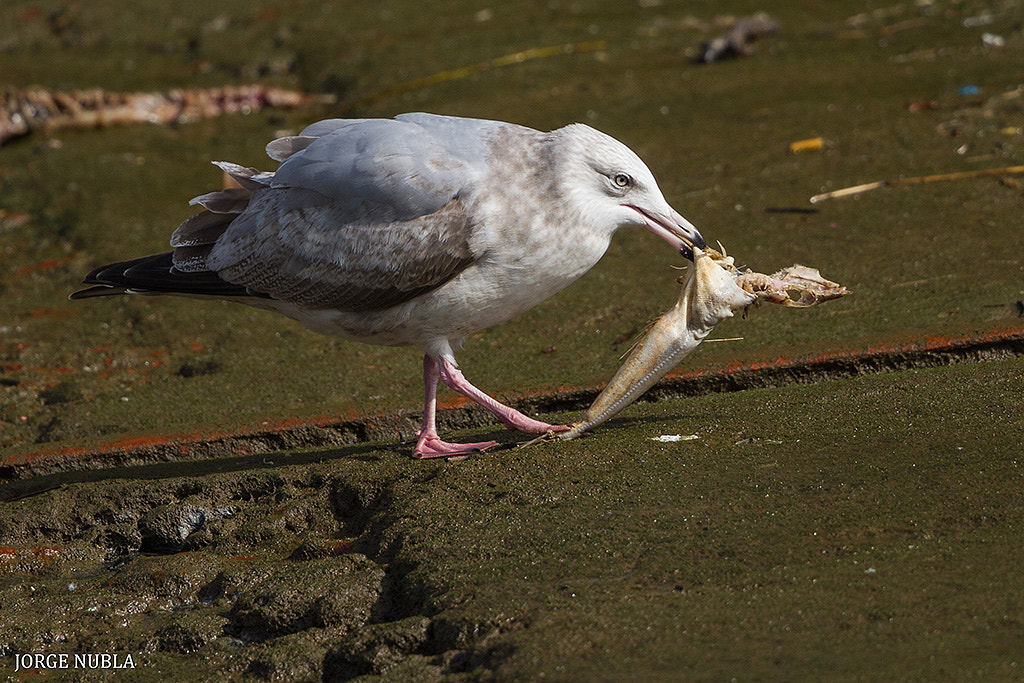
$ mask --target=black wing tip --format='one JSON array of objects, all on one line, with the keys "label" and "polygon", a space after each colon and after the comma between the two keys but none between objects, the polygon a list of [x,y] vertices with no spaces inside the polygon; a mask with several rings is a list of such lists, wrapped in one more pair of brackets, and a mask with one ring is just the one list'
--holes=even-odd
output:
[{"label": "black wing tip", "polygon": [[69,300],[78,300],[103,296],[111,296],[128,294],[134,289],[131,285],[129,270],[141,264],[153,264],[163,262],[170,263],[171,251],[162,254],[158,254],[104,265],[94,269],[83,278],[82,283],[91,286],[74,292],[69,295]]},{"label": "black wing tip", "polygon": [[[78,300],[103,296],[121,295],[128,293],[127,288],[103,284],[99,284],[88,288],[75,291],[68,296],[68,300]],[[86,284],[91,284],[87,281],[82,281]]]},{"label": "black wing tip", "polygon": [[92,286],[73,292],[69,297],[70,301],[96,297],[129,294],[143,294],[147,295],[170,294],[222,298],[270,298],[265,295],[223,280],[214,271],[182,272],[173,267],[173,252],[166,252],[110,264],[94,269],[84,278],[83,284]]}]

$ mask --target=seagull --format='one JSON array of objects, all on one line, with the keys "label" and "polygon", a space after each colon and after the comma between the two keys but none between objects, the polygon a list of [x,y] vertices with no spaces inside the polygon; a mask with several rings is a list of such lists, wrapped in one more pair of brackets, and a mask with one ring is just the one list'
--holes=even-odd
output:
[{"label": "seagull", "polygon": [[71,299],[120,294],[171,295],[229,300],[281,313],[320,333],[375,345],[416,347],[424,353],[425,405],[413,458],[456,457],[493,448],[498,442],[452,443],[441,440],[436,427],[436,396],[438,380],[484,407],[510,428],[532,434],[567,428],[538,421],[494,399],[466,380],[453,355],[468,335],[519,315],[571,284],[600,260],[617,228],[645,226],[688,259],[706,243],[699,231],[668,204],[646,164],[622,142],[579,122],[547,133],[500,121],[411,113],[388,119],[330,119],[314,123],[297,135],[272,140],[265,151],[280,166],[269,173],[227,162],[213,162],[233,180],[232,187],[193,198],[203,210],[181,223],[170,238],[171,251],[106,265],[89,272],[83,282],[91,287],[72,293]]}]

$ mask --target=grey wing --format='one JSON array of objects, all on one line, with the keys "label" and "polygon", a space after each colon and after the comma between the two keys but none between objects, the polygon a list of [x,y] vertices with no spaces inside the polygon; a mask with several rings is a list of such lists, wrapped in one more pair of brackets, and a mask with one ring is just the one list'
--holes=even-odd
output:
[{"label": "grey wing", "polygon": [[472,181],[479,169],[447,151],[417,125],[394,121],[368,120],[328,126],[322,138],[303,131],[303,135],[272,142],[267,152],[285,161],[274,175],[226,164],[221,166],[239,180],[244,189],[209,194],[194,200],[208,209],[181,225],[172,240],[176,268],[183,271],[213,270],[224,280],[242,286],[255,293],[317,309],[372,311],[394,306],[443,285],[475,261],[470,245],[474,225],[459,195]]},{"label": "grey wing", "polygon": [[[217,242],[206,262],[222,279],[276,299],[315,309],[333,309],[356,312],[380,310],[399,304],[439,287],[456,276],[476,260],[469,247],[469,221],[462,203],[453,199],[436,212],[407,221],[392,223],[349,224],[336,228],[348,213],[330,204],[299,210],[276,211],[272,206],[253,213],[251,219],[263,223],[249,234],[264,235],[267,239],[239,239]],[[236,222],[248,223],[244,213]]]}]

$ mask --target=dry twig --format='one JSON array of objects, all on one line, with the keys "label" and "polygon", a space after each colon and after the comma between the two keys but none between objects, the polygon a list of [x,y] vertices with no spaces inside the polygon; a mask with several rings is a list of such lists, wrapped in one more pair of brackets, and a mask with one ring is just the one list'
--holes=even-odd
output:
[{"label": "dry twig", "polygon": [[1008,167],[968,171],[877,181],[844,188],[812,196],[810,200],[811,204],[818,203],[825,200],[853,195],[884,187],[893,187],[942,181],[991,176],[1000,176],[1024,173],[1024,166],[1012,166]]}]

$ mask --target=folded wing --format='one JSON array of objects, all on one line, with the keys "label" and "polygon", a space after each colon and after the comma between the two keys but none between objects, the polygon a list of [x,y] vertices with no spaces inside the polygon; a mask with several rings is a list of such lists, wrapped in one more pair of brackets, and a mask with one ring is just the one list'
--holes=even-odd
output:
[{"label": "folded wing", "polygon": [[411,121],[387,120],[331,120],[312,125],[300,135],[276,140],[268,145],[268,154],[283,164],[272,174],[224,162],[217,163],[239,186],[194,198],[205,210],[182,223],[171,238],[172,258],[113,264],[93,272],[88,283],[132,292],[270,298],[314,308],[360,312],[386,309],[442,286],[477,260],[470,246],[474,223],[461,196],[483,170],[480,159],[459,157],[431,131]]}]

